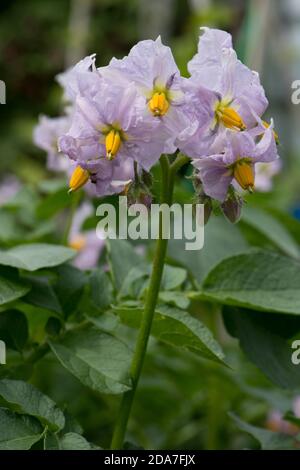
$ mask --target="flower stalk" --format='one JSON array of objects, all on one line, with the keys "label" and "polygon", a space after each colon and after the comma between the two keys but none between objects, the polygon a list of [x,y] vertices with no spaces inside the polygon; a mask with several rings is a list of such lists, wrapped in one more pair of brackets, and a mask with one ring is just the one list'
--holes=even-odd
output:
[{"label": "flower stalk", "polygon": [[[122,398],[111,444],[111,449],[122,449],[123,444],[128,422],[144,361],[156,306],[158,298],[165,261],[168,243],[168,239],[163,239],[163,215],[160,211],[159,228],[159,236],[156,246],[149,286],[147,293],[144,310],[133,356],[130,372],[132,383],[132,389],[124,394]],[[161,171],[162,178],[161,183],[161,203],[172,204],[175,172],[188,161],[180,155],[171,166],[166,155],[162,155],[160,159]]]}]

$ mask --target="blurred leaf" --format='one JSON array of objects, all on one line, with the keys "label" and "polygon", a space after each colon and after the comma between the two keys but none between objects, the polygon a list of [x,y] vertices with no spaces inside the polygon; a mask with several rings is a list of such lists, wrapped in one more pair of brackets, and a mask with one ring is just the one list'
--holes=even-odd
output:
[{"label": "blurred leaf", "polygon": [[181,284],[185,281],[187,277],[187,273],[186,270],[178,267],[174,267],[169,265],[165,265],[164,268],[162,280],[161,285],[161,290],[166,290],[164,291],[173,290],[181,286]]},{"label": "blurred leaf", "polygon": [[[175,347],[190,351],[202,357],[224,364],[224,355],[218,343],[216,342],[211,333],[201,322],[184,311],[173,308],[157,305],[150,334],[157,339]],[[131,308],[124,305],[123,306],[113,307],[113,311],[117,313],[123,323],[133,328],[139,328],[143,310],[140,308]]]},{"label": "blurred leaf", "polygon": [[58,436],[54,433],[47,431],[44,437],[44,450],[60,450],[59,440]]},{"label": "blurred leaf", "polygon": [[38,184],[38,188],[43,192],[49,194],[57,193],[57,192],[62,190],[66,191],[66,178],[55,178],[53,179],[43,180]]},{"label": "blurred leaf", "polygon": [[163,291],[159,293],[159,299],[164,303],[166,303],[172,305],[181,309],[187,309],[190,303],[190,302],[185,293],[176,291],[174,292],[165,292]]},{"label": "blurred leaf", "polygon": [[48,426],[51,431],[58,431],[64,427],[65,421],[63,413],[51,399],[42,393],[32,385],[22,381],[4,379],[0,381],[0,396],[2,399],[2,403],[13,411],[22,414],[26,414],[37,418],[43,425]]},{"label": "blurred leaf", "polygon": [[79,307],[79,303],[84,290],[84,287],[87,281],[87,277],[84,272],[71,265],[66,264],[56,268],[55,271],[58,276],[57,282],[52,286],[59,300],[59,302],[66,316],[76,312]]},{"label": "blurred leaf", "polygon": [[52,286],[50,284],[48,280],[43,278],[26,277],[30,282],[32,287],[29,293],[25,296],[23,300],[29,303],[49,310],[58,313],[56,314],[61,314],[62,310],[61,306]]},{"label": "blurred leaf", "polygon": [[91,326],[85,326],[75,331],[67,333],[64,339],[59,342],[49,341],[52,350],[64,367],[65,367],[84,384],[93,389],[105,393],[118,394],[130,389],[131,385],[129,375],[129,369],[131,358],[131,352],[125,344],[116,338]]},{"label": "blurred leaf", "polygon": [[295,258],[299,258],[299,248],[296,242],[284,226],[273,217],[265,211],[255,208],[247,206],[249,207],[244,207],[243,211],[242,222],[243,222],[252,227],[259,232],[268,239],[284,253]]},{"label": "blurred leaf", "polygon": [[233,305],[265,311],[296,314],[300,314],[300,262],[273,252],[253,251],[254,252],[234,256],[224,260],[211,271],[203,282],[203,290],[191,297],[215,301],[229,305]]},{"label": "blurred leaf", "polygon": [[300,429],[300,418],[296,416],[295,415],[292,411],[288,411],[284,414],[283,419],[287,421],[288,421],[296,426]]},{"label": "blurred leaf", "polygon": [[78,434],[74,433],[66,433],[60,440],[60,446],[61,450],[75,450],[79,451],[84,450],[91,450],[94,448],[100,449],[98,447],[94,446],[93,446],[82,436]]},{"label": "blurred leaf", "polygon": [[36,209],[36,214],[38,218],[49,219],[63,209],[69,206],[71,202],[71,198],[69,194],[68,193],[67,186],[55,193],[51,193],[45,198],[40,202]]},{"label": "blurred leaf", "polygon": [[62,431],[65,433],[73,432],[79,434],[83,434],[83,429],[76,419],[66,410],[64,411],[65,421],[65,425]]},{"label": "blurred leaf", "polygon": [[0,313],[0,339],[4,341],[7,347],[21,351],[24,347],[28,339],[28,326],[26,316],[22,313],[17,310],[9,310]]},{"label": "blurred leaf", "polygon": [[138,267],[132,267],[125,278],[119,291],[118,292],[118,299],[127,298],[138,299],[141,295],[148,282],[148,278],[151,271],[151,267],[146,265],[142,265]]},{"label": "blurred leaf", "polygon": [[237,226],[230,224],[222,218],[215,217],[210,219],[205,228],[205,235],[204,246],[202,250],[188,251],[184,248],[186,240],[170,240],[169,245],[168,256],[187,269],[195,278],[200,284],[210,270],[223,259],[238,253],[245,252],[247,248],[247,243],[243,238]]},{"label": "blurred leaf", "polygon": [[131,244],[125,240],[107,240],[108,258],[111,269],[114,284],[116,289],[119,290],[129,272],[132,267],[136,267],[144,263],[143,262],[142,258],[135,252]]},{"label": "blurred leaf", "polygon": [[30,271],[34,271],[43,268],[56,266],[65,262],[73,258],[76,253],[74,250],[63,246],[47,244],[31,244],[27,245],[20,245],[5,251],[0,251],[0,264],[14,267]]},{"label": "blurred leaf", "polygon": [[27,209],[32,210],[35,206],[38,199],[37,195],[34,191],[34,190],[27,186],[26,188],[25,186],[19,190],[16,194],[5,203],[5,207],[7,208],[14,209]]},{"label": "blurred leaf", "polygon": [[245,422],[232,413],[230,413],[230,417],[232,418],[239,429],[246,432],[250,434],[260,443],[262,450],[279,450],[296,449],[296,443],[294,438],[290,436],[274,432],[260,428],[256,427]]},{"label": "blurred leaf", "polygon": [[[290,324],[287,316],[278,316],[278,314],[265,314],[227,307],[226,310],[226,317],[230,316],[235,325],[235,335],[239,338],[241,347],[249,359],[272,381],[278,386],[290,389],[297,389],[300,385],[300,370],[298,366],[293,364],[291,358],[293,351],[289,339],[298,331],[300,331],[300,322],[297,317],[291,319]],[[295,324],[298,320],[298,325]]]},{"label": "blurred leaf", "polygon": [[21,416],[3,408],[0,408],[0,450],[27,450],[31,448],[33,444],[40,440],[42,436],[43,429],[37,420],[28,416]]},{"label": "blurred leaf", "polygon": [[299,245],[300,243],[300,221],[295,218],[291,215],[281,210],[276,207],[268,207],[267,209],[269,213],[281,223],[289,232],[292,236],[294,240],[296,240]]},{"label": "blurred leaf", "polygon": [[107,273],[103,272],[103,268],[99,268],[92,271],[89,278],[90,281],[91,295],[92,304],[93,303],[97,309],[104,310],[109,307],[113,300],[113,288],[110,280]]},{"label": "blurred leaf", "polygon": [[119,323],[119,317],[110,312],[106,312],[96,317],[91,316],[87,317],[89,321],[95,325],[99,329],[109,333],[113,333],[116,329]]},{"label": "blurred leaf", "polygon": [[30,291],[30,287],[25,281],[21,281],[17,271],[13,269],[9,268],[4,268],[0,266],[0,305],[11,302],[25,295]]},{"label": "blurred leaf", "polygon": [[16,240],[22,240],[25,235],[25,230],[21,227],[19,222],[14,214],[0,209],[0,242],[6,243],[15,241]]}]

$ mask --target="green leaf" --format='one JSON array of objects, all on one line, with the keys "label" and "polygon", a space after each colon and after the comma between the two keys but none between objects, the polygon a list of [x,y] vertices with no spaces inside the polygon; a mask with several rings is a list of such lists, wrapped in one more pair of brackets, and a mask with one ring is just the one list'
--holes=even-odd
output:
[{"label": "green leaf", "polygon": [[92,326],[87,325],[77,330],[67,333],[64,339],[59,342],[50,341],[49,343],[53,351],[63,366],[79,379],[82,383],[95,390],[105,393],[118,394],[126,391],[131,388],[131,383],[129,375],[129,370],[131,359],[131,352],[125,344],[113,336],[103,332]]},{"label": "green leaf", "polygon": [[186,279],[187,277],[187,272],[185,269],[168,265],[165,265],[162,280],[161,286],[161,290],[170,291],[168,290],[173,290],[181,286]]},{"label": "green leaf", "polygon": [[55,270],[58,276],[58,281],[54,284],[53,288],[65,315],[67,316],[72,313],[75,313],[78,309],[79,305],[84,289],[84,287],[87,281],[87,277],[85,273],[78,269],[73,266],[67,264],[57,267]]},{"label": "green leaf", "polygon": [[90,276],[91,300],[95,307],[100,310],[104,310],[109,307],[113,300],[113,288],[110,280],[107,273],[103,272],[103,268],[93,270]]},{"label": "green leaf", "polygon": [[0,241],[6,243],[12,242],[16,240],[22,240],[25,235],[25,230],[20,227],[20,224],[15,215],[15,214],[2,210],[0,210]]},{"label": "green leaf", "polygon": [[290,410],[286,412],[283,417],[284,420],[289,422],[297,426],[298,427],[300,427],[300,418],[296,416],[295,415],[293,411]]},{"label": "green leaf", "polygon": [[203,249],[198,251],[186,251],[185,246],[186,240],[169,240],[168,256],[187,269],[195,278],[200,284],[210,270],[222,260],[235,254],[245,252],[247,248],[247,243],[243,238],[237,226],[230,224],[222,218],[213,217],[209,221],[205,228],[205,237]]},{"label": "green leaf", "polygon": [[161,302],[169,304],[184,310],[185,309],[187,309],[190,303],[190,302],[185,293],[183,292],[177,291],[171,292],[173,291],[170,291],[166,292],[160,292],[159,294],[159,298]]},{"label": "green leaf", "polygon": [[0,450],[27,450],[31,448],[33,444],[40,440],[42,436],[43,429],[39,422],[34,418],[18,415],[6,409],[0,408]]},{"label": "green leaf", "polygon": [[39,203],[36,209],[36,214],[38,218],[42,218],[49,219],[55,215],[56,213],[69,206],[71,202],[71,199],[66,186],[55,193],[51,193]]},{"label": "green leaf", "polygon": [[32,189],[27,186],[24,186],[11,198],[5,204],[5,208],[18,209],[31,209],[35,207],[37,200],[37,195]]},{"label": "green leaf", "polygon": [[143,260],[134,250],[131,244],[124,240],[118,240],[107,240],[107,246],[109,263],[111,267],[111,270],[115,287],[118,291],[120,289],[123,283],[131,268],[143,264]]},{"label": "green leaf", "polygon": [[[184,311],[164,306],[157,306],[154,317],[151,331],[151,335],[158,339],[170,345],[190,351],[202,357],[224,364],[224,355],[218,343],[216,342],[211,333],[201,322]],[[122,322],[130,327],[135,328],[139,327],[143,311],[142,308],[131,308],[124,305],[117,307],[113,307],[113,311],[119,315]]]},{"label": "green leaf", "polygon": [[234,335],[239,338],[241,347],[249,359],[272,381],[278,386],[290,389],[296,389],[300,387],[300,370],[299,366],[293,364],[291,359],[293,351],[290,339],[297,331],[300,331],[300,322],[298,317],[287,317],[286,315],[270,314],[261,315],[261,313],[228,307],[225,310],[226,325],[229,317],[231,322],[234,322]]},{"label": "green leaf", "polygon": [[57,434],[47,431],[44,437],[44,450],[60,450],[60,446],[59,439],[57,435]]},{"label": "green leaf", "polygon": [[28,323],[25,315],[17,310],[8,310],[0,313],[0,339],[4,341],[7,347],[21,351],[24,347],[28,339]]},{"label": "green leaf", "polygon": [[97,317],[89,316],[87,317],[89,321],[95,325],[95,326],[101,330],[109,333],[113,333],[116,329],[119,324],[119,318],[111,312],[106,312]]},{"label": "green leaf", "polygon": [[60,440],[60,446],[61,450],[91,450],[96,447],[94,447],[82,436],[76,433],[66,433]]},{"label": "green leaf", "polygon": [[298,220],[290,214],[285,211],[279,209],[279,208],[272,206],[274,207],[268,207],[267,209],[270,214],[284,226],[286,230],[288,230],[291,235],[295,241],[299,244],[300,244],[300,221]]},{"label": "green leaf", "polygon": [[74,250],[63,246],[47,244],[30,244],[26,245],[19,245],[9,250],[4,251],[0,251],[0,264],[14,267],[30,271],[34,271],[43,268],[57,266],[73,258],[76,253]]},{"label": "green leaf", "polygon": [[246,432],[251,435],[260,443],[262,450],[279,450],[296,449],[295,439],[291,436],[286,435],[259,428],[255,426],[249,424],[243,421],[238,417],[232,413],[230,413],[231,418],[232,418],[239,429]]},{"label": "green leaf", "polygon": [[[131,268],[124,280],[120,290],[118,294],[118,298],[120,299],[128,297],[134,299],[140,298],[142,294],[147,287],[149,282],[149,277],[151,273],[151,266],[145,265],[141,265],[136,267]],[[175,289],[180,287],[187,278],[187,273],[186,269],[165,265],[163,275],[161,289],[167,291]]]},{"label": "green leaf", "polygon": [[38,419],[43,425],[48,426],[50,430],[57,431],[64,427],[65,421],[63,413],[52,400],[30,384],[22,381],[4,379],[0,381],[0,396],[5,405],[15,412],[32,416]]},{"label": "green leaf", "polygon": [[27,294],[30,290],[30,286],[25,281],[21,281],[18,274],[16,270],[8,268],[4,268],[0,266],[0,305],[2,305],[13,301]]},{"label": "green leaf", "polygon": [[146,287],[148,283],[148,279],[151,271],[151,267],[146,265],[144,266],[134,267],[130,269],[127,276],[126,276],[118,293],[118,299],[126,298],[139,299],[143,291]]},{"label": "green leaf", "polygon": [[193,297],[216,301],[224,304],[240,306],[258,310],[273,312],[296,314],[300,315],[300,262],[273,252],[254,251],[251,253],[242,254],[224,260],[211,271],[203,282],[203,288],[200,293]]},{"label": "green leaf", "polygon": [[251,207],[244,207],[242,221],[253,228],[280,249],[285,254],[299,259],[299,248],[297,243],[283,225],[271,215],[264,211],[263,210]]},{"label": "green leaf", "polygon": [[25,296],[23,300],[33,305],[47,309],[54,312],[58,314],[62,314],[62,309],[58,299],[55,293],[53,288],[47,279],[43,278],[31,277],[26,277],[30,282],[32,287],[30,292]]}]

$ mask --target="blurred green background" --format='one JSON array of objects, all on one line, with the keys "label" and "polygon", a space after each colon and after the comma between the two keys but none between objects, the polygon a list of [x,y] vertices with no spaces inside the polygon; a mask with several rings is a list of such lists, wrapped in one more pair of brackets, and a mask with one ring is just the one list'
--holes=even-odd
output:
[{"label": "blurred green background", "polygon": [[[4,80],[7,88],[6,105],[1,105],[0,124],[0,184],[10,175],[16,178],[28,188],[33,190],[44,180],[52,178],[45,165],[46,157],[32,142],[32,131],[40,114],[56,116],[62,112],[61,90],[53,77],[86,55],[97,52],[97,65],[104,65],[114,56],[122,58],[139,39],[156,38],[159,33],[165,42],[171,46],[182,73],[187,74],[186,63],[196,51],[200,25],[222,28],[232,33],[239,57],[251,67],[259,71],[270,102],[268,117],[274,117],[281,144],[280,150],[284,167],[271,193],[254,196],[263,207],[272,204],[274,209],[283,209],[291,215],[300,218],[300,188],[299,153],[300,148],[299,107],[291,104],[291,83],[300,77],[300,4],[298,0],[150,0],[8,0],[0,0],[0,79]],[[255,448],[259,445],[255,440],[240,432],[229,418],[227,412],[233,410],[245,420],[265,427],[271,409],[291,410],[295,393],[279,391],[244,356],[237,347],[237,341],[224,336],[224,344],[234,370],[224,370],[186,354],[174,352],[159,344],[151,345],[137,398],[130,429],[131,440],[147,447],[187,449],[192,448],[220,449]],[[118,399],[98,395],[86,388],[54,362],[51,357],[39,362],[32,382],[62,405],[68,402],[68,408],[84,428],[86,437],[96,443],[108,446]],[[207,311],[207,322],[221,336],[225,334],[214,312]],[[299,232],[295,229],[294,234],[299,242]],[[292,219],[288,219],[293,232]],[[182,193],[177,188],[178,198]]]}]

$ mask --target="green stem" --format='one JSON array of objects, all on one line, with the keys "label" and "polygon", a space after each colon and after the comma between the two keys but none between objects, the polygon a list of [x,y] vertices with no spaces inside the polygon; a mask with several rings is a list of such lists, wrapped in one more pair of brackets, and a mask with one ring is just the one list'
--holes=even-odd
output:
[{"label": "green stem", "polygon": [[183,154],[179,153],[177,157],[170,167],[172,173],[174,176],[179,169],[190,161],[190,158]]},{"label": "green stem", "polygon": [[28,364],[34,364],[44,357],[50,350],[48,343],[43,343],[37,348],[27,357],[26,362]]},{"label": "green stem", "polygon": [[82,192],[81,191],[78,191],[70,193],[70,197],[72,198],[71,203],[70,209],[68,217],[62,240],[62,244],[64,245],[68,245],[70,232],[72,227],[73,220],[80,201]]},{"label": "green stem", "polygon": [[[135,394],[143,365],[155,310],[157,302],[164,266],[167,249],[168,239],[162,239],[162,228],[163,224],[162,215],[160,211],[159,226],[159,237],[157,241],[154,257],[151,276],[144,309],[131,366],[130,373],[132,381],[132,389],[124,394],[122,398],[111,444],[111,449],[121,449],[123,445],[125,435],[128,421],[132,407]],[[168,157],[163,155],[160,160],[162,176],[161,187],[161,203],[172,204],[174,176],[170,168]]]}]

